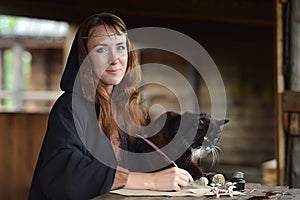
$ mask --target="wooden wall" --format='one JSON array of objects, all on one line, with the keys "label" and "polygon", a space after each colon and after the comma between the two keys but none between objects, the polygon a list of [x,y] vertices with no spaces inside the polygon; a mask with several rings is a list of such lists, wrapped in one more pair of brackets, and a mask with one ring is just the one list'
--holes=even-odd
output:
[{"label": "wooden wall", "polygon": [[[204,41],[207,46],[207,50],[215,61],[222,75],[225,86],[227,98],[227,117],[230,121],[224,128],[222,139],[219,144],[223,151],[217,164],[212,169],[209,162],[204,164],[208,170],[223,172],[229,179],[233,171],[244,171],[246,180],[250,182],[262,182],[263,176],[261,166],[264,162],[275,158],[275,123],[274,100],[274,49],[273,42],[272,27],[250,26],[244,26],[244,30],[235,29],[237,33],[225,36],[220,33],[218,39]],[[206,89],[202,88],[200,92],[202,99],[202,105],[209,113],[209,95]]]},{"label": "wooden wall", "polygon": [[[274,46],[273,27],[270,25],[255,25],[253,24],[243,25],[215,23],[211,24],[189,21],[192,30],[187,28],[182,32],[192,37],[199,42],[215,62],[222,77],[226,92],[227,106],[227,118],[231,121],[224,127],[222,139],[219,144],[223,151],[220,155],[219,159],[215,166],[211,167],[211,157],[209,156],[202,161],[202,165],[205,171],[214,171],[222,173],[229,179],[234,171],[241,171],[245,173],[246,180],[250,182],[263,182],[262,164],[275,158],[275,124],[274,101]],[[188,69],[189,65],[181,60],[168,54],[157,51],[159,53],[146,54],[142,56],[142,61],[146,63],[156,63],[165,64],[174,68],[185,76],[187,80],[195,79]],[[201,112],[211,113],[211,97],[202,76],[200,74],[197,86]],[[153,104],[161,104],[167,109],[181,110],[173,94],[165,91],[160,91],[164,94],[153,99]],[[176,87],[180,88],[180,83],[175,79],[165,74],[151,74],[153,81],[159,77],[179,85]],[[217,91],[221,88],[216,84],[213,89]],[[179,95],[184,96],[186,91],[182,91]],[[213,79],[213,77],[207,77],[207,79]],[[161,92],[156,90],[157,93]]]},{"label": "wooden wall", "polygon": [[28,191],[39,152],[46,129],[48,114],[35,114],[13,113],[0,113],[0,166],[0,199],[8,200],[13,199],[18,200],[23,199],[27,199]]}]

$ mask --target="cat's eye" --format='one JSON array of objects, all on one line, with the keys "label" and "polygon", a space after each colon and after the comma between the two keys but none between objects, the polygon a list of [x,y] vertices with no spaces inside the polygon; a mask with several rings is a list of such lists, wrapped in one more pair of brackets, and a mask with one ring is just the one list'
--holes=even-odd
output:
[{"label": "cat's eye", "polygon": [[204,136],[204,140],[207,141],[208,139],[208,137],[206,136]]}]

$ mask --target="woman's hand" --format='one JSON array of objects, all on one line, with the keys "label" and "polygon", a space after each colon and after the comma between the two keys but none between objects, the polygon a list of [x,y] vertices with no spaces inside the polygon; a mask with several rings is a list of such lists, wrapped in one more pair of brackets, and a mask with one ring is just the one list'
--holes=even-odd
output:
[{"label": "woman's hand", "polygon": [[152,177],[152,180],[153,184],[151,184],[152,187],[148,189],[156,190],[167,191],[173,190],[178,191],[183,187],[187,186],[189,182],[193,181],[193,179],[191,175],[185,170],[180,168],[173,167],[157,172],[151,173]]},{"label": "woman's hand", "polygon": [[125,188],[132,189],[146,189],[162,191],[171,191],[173,190],[178,191],[182,188],[187,186],[189,182],[193,181],[193,179],[191,175],[185,170],[180,168],[173,167],[165,170],[160,171],[151,173],[140,173],[130,172],[128,178]]}]

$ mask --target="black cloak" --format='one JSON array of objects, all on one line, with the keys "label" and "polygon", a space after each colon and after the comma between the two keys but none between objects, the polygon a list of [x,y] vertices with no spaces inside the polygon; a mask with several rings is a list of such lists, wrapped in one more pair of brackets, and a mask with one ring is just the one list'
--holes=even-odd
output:
[{"label": "black cloak", "polygon": [[[75,79],[79,71],[78,44],[76,35],[73,43],[61,81],[60,86],[64,92],[55,103],[49,115],[47,130],[35,169],[29,194],[29,200],[58,199],[89,199],[102,194],[109,192],[113,184],[117,163],[111,144],[107,136],[100,132],[97,119],[98,115],[94,104],[84,98],[80,91],[75,92],[73,88],[76,83]],[[104,156],[104,161],[98,161]],[[91,133],[93,137],[86,135]]]}]

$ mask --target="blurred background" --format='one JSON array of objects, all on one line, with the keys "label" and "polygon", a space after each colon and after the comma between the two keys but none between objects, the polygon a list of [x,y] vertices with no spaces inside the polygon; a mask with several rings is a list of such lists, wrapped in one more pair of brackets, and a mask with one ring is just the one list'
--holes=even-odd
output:
[{"label": "blurred background", "polygon": [[[0,0],[0,147],[0,199],[26,199],[36,161],[46,129],[49,111],[55,100],[61,94],[59,83],[73,38],[79,24],[89,15],[100,12],[111,12],[121,17],[130,29],[142,27],[161,27],[178,31],[197,41],[207,52],[213,60],[221,74],[226,92],[226,106],[220,102],[220,108],[227,107],[226,118],[231,121],[224,127],[222,139],[219,143],[222,151],[216,164],[211,167],[211,155],[201,161],[204,171],[220,172],[230,179],[233,172],[238,171],[244,172],[246,181],[272,185],[284,184],[284,173],[280,171],[285,162],[285,137],[279,142],[278,124],[281,124],[280,107],[278,99],[278,66],[282,66],[283,53],[277,50],[283,47],[283,39],[277,36],[284,32],[282,27],[278,31],[278,24],[282,26],[282,12],[288,1],[258,0],[187,0],[139,1],[135,0],[125,1],[67,0],[55,1],[45,0],[39,1],[35,0],[21,1],[14,0],[6,1]],[[168,65],[182,74],[189,82],[197,96],[201,112],[211,113],[210,94],[203,78],[187,61],[169,52],[155,49],[146,49],[140,52],[141,64],[158,63]],[[179,92],[174,94],[164,87],[154,84],[146,87],[145,94],[150,104],[161,104],[165,110],[181,111],[176,98],[186,96],[185,89],[169,74],[148,73],[149,79],[166,79],[172,84],[179,88]],[[217,92],[223,88],[216,84],[213,90]],[[212,76],[207,78],[212,80],[217,77]],[[278,9],[281,14],[278,22]],[[190,52],[196,56],[198,52]]]}]

